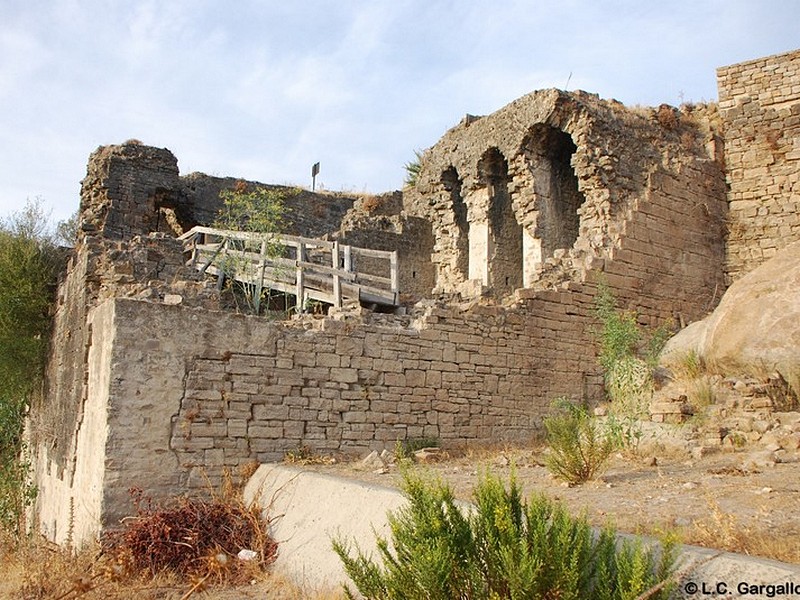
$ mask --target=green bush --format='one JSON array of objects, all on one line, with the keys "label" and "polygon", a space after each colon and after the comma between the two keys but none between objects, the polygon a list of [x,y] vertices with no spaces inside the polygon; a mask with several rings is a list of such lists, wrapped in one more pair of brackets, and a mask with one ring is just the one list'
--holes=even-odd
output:
[{"label": "green bush", "polygon": [[[391,540],[378,537],[379,563],[356,547],[354,556],[348,542],[335,538],[333,545],[357,591],[367,599],[398,600],[467,598],[477,600],[544,598],[575,599],[632,599],[668,580],[674,570],[675,550],[674,540],[665,540],[660,555],[636,541],[625,541],[618,545],[614,531],[610,527],[595,535],[585,517],[574,518],[559,504],[538,495],[526,502],[513,476],[508,486],[492,476],[483,476],[474,493],[475,509],[467,510],[457,504],[450,488],[440,482],[431,482],[409,471],[404,475],[404,490],[409,504],[389,517]],[[667,598],[670,585],[653,591],[651,598]],[[346,596],[354,599],[355,593],[345,585]]]},{"label": "green bush", "polygon": [[614,436],[599,426],[596,420],[591,417],[585,408],[563,400],[557,403],[558,411],[544,419],[544,424],[550,449],[546,459],[547,468],[557,477],[571,484],[580,484],[593,478],[600,470],[617,447]]},{"label": "green bush", "polygon": [[435,437],[421,437],[419,438],[410,438],[403,440],[397,440],[395,444],[394,457],[398,460],[411,459],[416,451],[426,448],[440,448],[440,440]]},{"label": "green bush", "polygon": [[639,419],[645,411],[652,393],[652,371],[658,363],[658,357],[669,336],[669,329],[665,326],[661,326],[649,332],[638,324],[638,318],[635,311],[618,309],[616,298],[607,285],[600,283],[595,300],[595,315],[601,326],[595,333],[598,345],[598,361],[603,371],[606,390],[612,402],[611,410],[619,416]]},{"label": "green bush", "polygon": [[601,324],[601,328],[597,335],[599,345],[598,360],[601,366],[606,373],[612,370],[618,361],[635,355],[642,336],[637,320],[636,313],[632,311],[622,311],[617,309],[615,297],[607,285],[600,284],[595,299],[595,314]]}]

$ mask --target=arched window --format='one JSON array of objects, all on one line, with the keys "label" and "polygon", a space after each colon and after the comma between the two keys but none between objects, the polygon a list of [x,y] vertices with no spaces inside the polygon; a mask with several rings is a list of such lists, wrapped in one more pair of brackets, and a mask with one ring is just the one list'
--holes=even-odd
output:
[{"label": "arched window", "polygon": [[570,249],[577,239],[579,232],[579,215],[578,210],[585,200],[583,193],[579,190],[578,181],[571,164],[571,158],[577,148],[570,135],[554,127],[544,124],[536,124],[530,131],[523,143],[523,150],[526,154],[534,182],[535,205],[538,212],[538,217],[535,235],[541,240],[542,260],[551,257],[556,249]]},{"label": "arched window", "polygon": [[507,161],[497,148],[491,148],[485,152],[478,164],[478,173],[481,183],[486,186],[488,197],[488,211],[489,245],[487,254],[488,264],[488,284],[496,295],[501,296],[509,293],[523,285],[522,268],[522,228],[515,217],[508,187],[509,178]]},{"label": "arched window", "polygon": [[455,267],[462,277],[467,278],[469,266],[469,225],[466,205],[462,195],[462,182],[455,167],[451,166],[441,174],[441,181],[445,190],[449,192],[455,227],[454,235],[455,239],[456,263]]}]

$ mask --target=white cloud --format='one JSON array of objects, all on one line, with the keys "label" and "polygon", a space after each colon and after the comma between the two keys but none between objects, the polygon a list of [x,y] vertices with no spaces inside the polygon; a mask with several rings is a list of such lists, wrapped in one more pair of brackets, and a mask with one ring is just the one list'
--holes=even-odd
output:
[{"label": "white cloud", "polygon": [[243,0],[233,5],[200,0],[138,0],[132,4],[95,0],[7,0],[0,5],[0,195],[0,213],[38,194],[67,214],[77,203],[77,183],[84,175],[87,156],[99,144],[117,143],[132,137],[174,150],[182,169],[307,185],[310,164],[322,161],[321,181],[330,188],[381,191],[402,184],[402,164],[413,156],[413,149],[431,145],[466,113],[487,113],[541,86],[581,88],[626,102],[653,104],[715,98],[715,67],[797,47],[796,30],[800,7],[794,0],[698,0],[656,4],[630,0],[588,1],[504,0],[495,4],[470,0],[394,0],[390,2],[341,1],[304,3]]}]

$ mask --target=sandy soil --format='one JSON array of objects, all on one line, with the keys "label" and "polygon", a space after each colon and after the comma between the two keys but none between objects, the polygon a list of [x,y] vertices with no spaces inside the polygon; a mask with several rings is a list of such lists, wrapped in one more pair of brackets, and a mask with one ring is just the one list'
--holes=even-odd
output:
[{"label": "sandy soil", "polygon": [[[642,452],[635,455],[617,455],[612,458],[603,474],[586,484],[570,487],[552,477],[544,464],[544,448],[513,449],[452,457],[424,466],[449,483],[459,497],[468,500],[481,473],[487,469],[502,478],[508,478],[513,470],[526,493],[540,493],[563,502],[576,513],[585,511],[590,521],[599,527],[611,521],[621,532],[652,534],[666,529],[679,531],[684,542],[763,556],[800,564],[800,462],[787,462],[758,464],[764,456],[764,450],[750,447],[736,452],[719,452],[694,459],[685,452],[662,453]],[[385,469],[364,470],[359,462],[308,466],[332,474],[359,479],[386,486],[399,486],[402,480],[395,464]]]}]

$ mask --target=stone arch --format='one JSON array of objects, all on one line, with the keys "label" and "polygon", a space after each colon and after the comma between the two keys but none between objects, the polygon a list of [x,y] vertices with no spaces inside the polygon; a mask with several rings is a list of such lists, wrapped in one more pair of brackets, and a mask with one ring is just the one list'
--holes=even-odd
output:
[{"label": "stone arch", "polygon": [[585,201],[585,197],[579,188],[577,177],[572,166],[572,156],[578,148],[569,134],[555,127],[545,124],[538,124],[533,126],[523,140],[522,147],[533,179],[534,205],[538,213],[535,231],[535,236],[540,244],[538,260],[539,263],[552,256],[557,249],[571,249],[579,235],[580,216],[579,209]]},{"label": "stone arch", "polygon": [[451,166],[441,174],[441,182],[445,190],[449,195],[454,224],[454,247],[456,255],[455,267],[460,277],[467,278],[469,269],[469,232],[470,228],[467,207],[462,194],[462,181],[455,167]]},{"label": "stone arch", "polygon": [[482,156],[478,163],[478,175],[481,186],[485,189],[488,201],[486,218],[488,227],[487,262],[487,283],[496,295],[501,296],[509,293],[523,285],[522,268],[522,228],[515,216],[509,187],[510,178],[507,160],[497,148],[490,148]]}]

